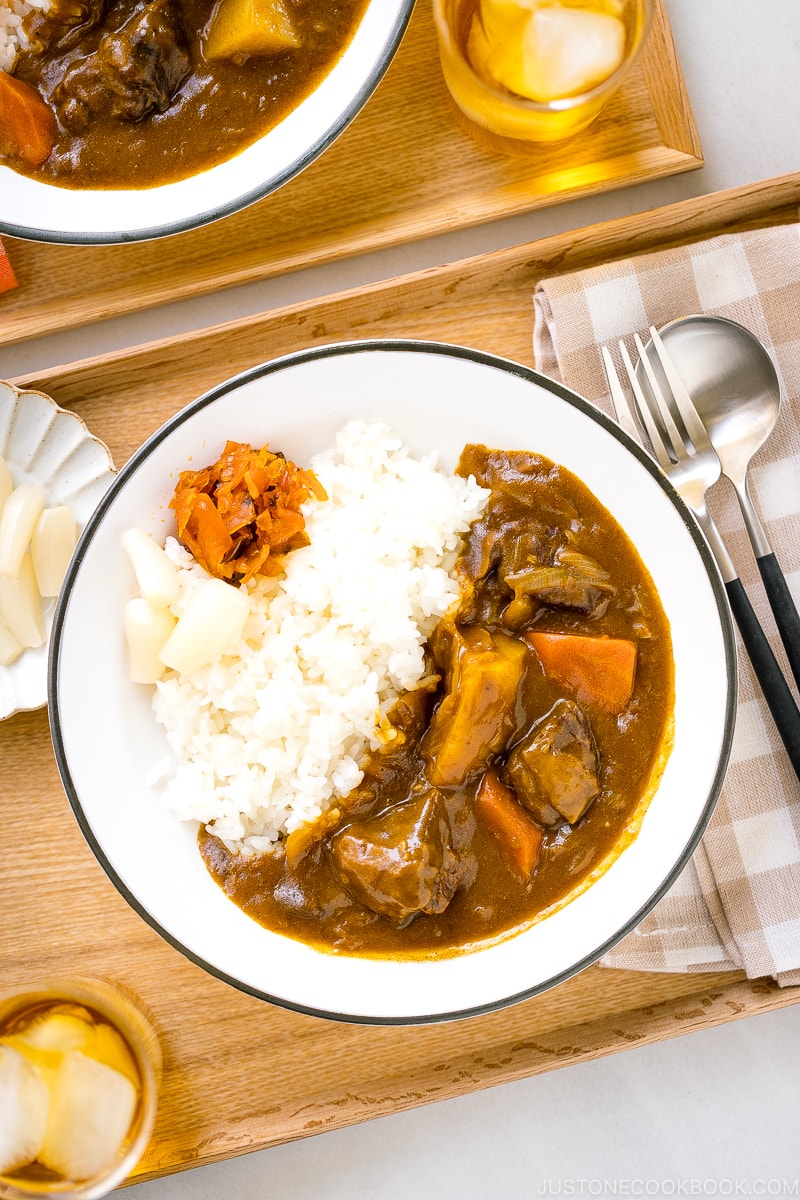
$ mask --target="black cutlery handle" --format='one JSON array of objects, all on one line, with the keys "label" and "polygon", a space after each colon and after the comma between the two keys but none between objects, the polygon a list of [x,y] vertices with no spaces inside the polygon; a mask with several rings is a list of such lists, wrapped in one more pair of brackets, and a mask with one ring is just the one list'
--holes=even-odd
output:
[{"label": "black cutlery handle", "polygon": [[724,583],[733,614],[739,628],[745,646],[795,773],[800,779],[800,713],[763,630],[760,626],[740,579],[738,577]]},{"label": "black cutlery handle", "polygon": [[757,558],[757,562],[769,601],[787,656],[796,683],[800,688],[800,617],[783,574],[774,553],[770,553]]}]

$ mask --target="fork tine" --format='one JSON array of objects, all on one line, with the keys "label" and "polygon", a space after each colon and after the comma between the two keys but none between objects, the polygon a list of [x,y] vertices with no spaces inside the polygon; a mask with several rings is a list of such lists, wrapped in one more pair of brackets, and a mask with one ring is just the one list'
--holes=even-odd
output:
[{"label": "fork tine", "polygon": [[664,394],[662,387],[657,378],[642,341],[638,334],[634,334],[634,338],[640,361],[647,377],[653,401],[662,423],[672,450],[674,459],[679,460],[686,451],[683,437],[677,426]]},{"label": "fork tine", "polygon": [[601,350],[606,375],[609,386],[612,402],[617,422],[632,439],[642,445],[642,436],[636,422],[633,410],[622,387],[617,371],[608,349],[604,344]]},{"label": "fork tine", "polygon": [[632,392],[633,392],[636,410],[643,423],[659,464],[664,472],[668,473],[673,464],[670,459],[662,436],[654,421],[646,398],[637,379],[634,367],[624,341],[620,340],[619,347]]},{"label": "fork tine", "polygon": [[651,325],[650,332],[653,345],[670,388],[678,411],[691,441],[697,451],[708,449],[711,445],[707,431],[670,357],[656,328]]}]

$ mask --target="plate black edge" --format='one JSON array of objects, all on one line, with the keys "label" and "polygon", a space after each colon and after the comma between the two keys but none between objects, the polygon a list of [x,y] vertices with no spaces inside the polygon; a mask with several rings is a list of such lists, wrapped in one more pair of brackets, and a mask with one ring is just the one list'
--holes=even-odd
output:
[{"label": "plate black edge", "polygon": [[410,20],[416,0],[407,0],[377,62],[362,86],[336,121],[301,155],[283,169],[277,177],[224,204],[191,217],[165,225],[111,233],[92,232],[68,234],[50,230],[39,230],[5,221],[0,217],[0,234],[34,242],[67,246],[113,246],[155,240],[201,228],[245,209],[272,194],[300,174],[334,143],[360,112],[375,91],[392,62]]},{"label": "plate black edge", "polygon": [[[341,1023],[371,1026],[405,1027],[451,1023],[499,1011],[544,993],[578,974],[598,960],[633,930],[669,890],[690,860],[708,824],[721,791],[731,751],[735,722],[738,674],[735,639],[728,600],[712,554],[688,508],[649,455],[597,407],[562,384],[523,364],[483,351],[442,342],[407,339],[370,339],[332,344],[294,352],[250,368],[226,380],[188,404],[151,435],[119,471],[84,529],[72,560],[55,611],[48,663],[48,718],[59,775],[77,823],[106,875],[137,914],[182,956],[235,989],[286,1010]],[[243,983],[201,958],[166,931],[133,895],[108,861],[84,814],[69,769],[60,730],[57,680],[61,639],[73,581],[101,519],[129,477],[160,442],[187,419],[222,396],[244,384],[315,359],[375,351],[443,354],[502,370],[551,391],[590,418],[628,449],[653,478],[678,512],[695,545],[706,570],[717,606],[727,665],[728,690],[722,744],[714,778],[698,822],[676,864],[639,910],[601,945],[567,969],[526,990],[467,1009],[398,1018],[339,1013],[300,1004]]]}]

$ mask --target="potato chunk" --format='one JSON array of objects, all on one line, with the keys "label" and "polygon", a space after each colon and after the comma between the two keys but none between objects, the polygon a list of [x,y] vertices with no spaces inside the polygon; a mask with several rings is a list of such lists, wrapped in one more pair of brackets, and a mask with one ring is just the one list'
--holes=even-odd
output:
[{"label": "potato chunk", "polygon": [[300,47],[301,41],[283,0],[219,0],[206,27],[203,50],[207,59],[230,59],[241,57],[270,55]]},{"label": "potato chunk", "polygon": [[437,787],[460,786],[466,779],[483,771],[494,753],[501,750],[515,730],[517,697],[528,656],[524,643],[500,633],[492,635],[487,630],[471,627],[463,631],[453,630],[450,638],[442,637],[442,653],[450,656],[445,694],[421,744],[422,756],[427,765],[428,778]]}]

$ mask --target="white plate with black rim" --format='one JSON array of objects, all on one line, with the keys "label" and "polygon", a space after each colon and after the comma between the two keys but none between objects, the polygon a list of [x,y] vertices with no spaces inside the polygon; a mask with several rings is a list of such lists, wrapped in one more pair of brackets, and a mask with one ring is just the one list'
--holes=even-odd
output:
[{"label": "white plate with black rim", "polygon": [[[59,771],[77,819],[103,868],[135,910],[171,944],[214,975],[255,996],[303,1012],[364,1023],[421,1023],[477,1015],[534,995],[587,967],[638,924],[678,877],[703,833],[721,787],[733,733],[737,664],[728,606],[715,564],[691,515],[648,457],[588,402],[533,370],[477,351],[430,342],[368,341],[317,348],[266,363],[220,385],[172,417],[124,466],[88,524],[68,575],[56,615],[50,669],[51,726]],[[128,682],[120,620],[131,579],[119,540],[127,527],[144,525],[160,538],[172,530],[168,505],[178,469],[213,457],[227,439],[273,445],[301,464],[332,443],[336,431],[352,418],[387,423],[416,454],[438,450],[442,467],[453,469],[465,442],[536,451],[569,468],[592,490],[633,541],[657,588],[671,627],[675,670],[674,745],[637,836],[597,881],[555,913],[500,942],[435,961],[367,959],[329,954],[264,929],[228,900],[204,867],[196,842],[196,827],[178,821],[146,780],[149,767],[163,760],[164,744],[146,693]]]},{"label": "white plate with black rim", "polygon": [[193,229],[239,211],[281,187],[307,167],[327,149],[359,113],[377,87],[396,52],[413,10],[414,0],[371,0],[347,48],[326,76],[283,120],[244,150],[228,160],[191,177],[149,188],[114,189],[62,187],[22,175],[0,161],[0,232],[29,240],[82,245],[124,243],[152,239]]}]

